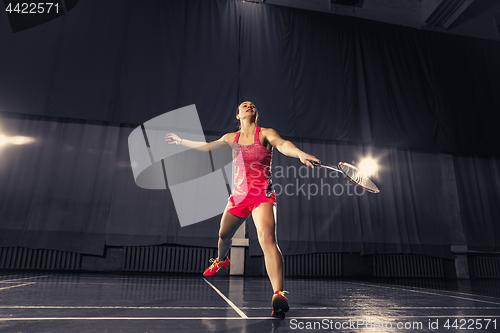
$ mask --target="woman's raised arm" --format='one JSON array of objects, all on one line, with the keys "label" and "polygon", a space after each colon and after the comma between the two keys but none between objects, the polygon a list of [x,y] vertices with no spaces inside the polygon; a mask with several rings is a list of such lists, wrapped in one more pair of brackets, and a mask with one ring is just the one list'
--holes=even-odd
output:
[{"label": "woman's raised arm", "polygon": [[310,161],[314,161],[320,163],[320,160],[314,156],[304,152],[298,148],[291,142],[287,140],[282,139],[279,135],[275,130],[270,128],[265,128],[262,132],[268,142],[279,151],[286,156],[299,158],[302,163],[310,167],[314,167]]},{"label": "woman's raised arm", "polygon": [[180,145],[191,148],[201,151],[209,151],[214,150],[225,147],[230,143],[229,138],[228,140],[229,132],[217,140],[208,143],[200,141],[194,141],[180,138],[179,136],[173,133],[168,133],[165,138],[165,141],[169,144],[173,144]]}]

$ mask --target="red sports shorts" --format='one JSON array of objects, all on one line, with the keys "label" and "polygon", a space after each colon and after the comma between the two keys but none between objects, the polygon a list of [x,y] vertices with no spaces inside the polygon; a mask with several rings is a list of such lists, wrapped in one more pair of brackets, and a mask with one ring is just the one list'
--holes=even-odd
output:
[{"label": "red sports shorts", "polygon": [[251,196],[245,197],[242,201],[237,204],[234,201],[233,194],[229,197],[227,206],[226,207],[226,211],[236,216],[243,218],[249,217],[253,210],[258,207],[261,203],[268,202],[276,206],[276,197],[274,193],[269,197],[265,196],[267,195]]}]

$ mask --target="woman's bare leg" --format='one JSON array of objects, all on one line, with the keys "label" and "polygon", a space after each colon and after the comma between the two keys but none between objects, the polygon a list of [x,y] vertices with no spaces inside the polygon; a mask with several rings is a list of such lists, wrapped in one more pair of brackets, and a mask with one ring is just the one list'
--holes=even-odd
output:
[{"label": "woman's bare leg", "polygon": [[275,207],[273,204],[266,202],[261,204],[254,210],[252,214],[255,226],[256,226],[259,242],[264,254],[265,263],[267,272],[274,291],[283,290],[283,259],[282,254],[278,246],[276,238],[276,232],[274,211]]},{"label": "woman's bare leg", "polygon": [[218,250],[218,259],[221,263],[227,256],[232,243],[232,238],[238,229],[245,220],[245,218],[238,217],[226,211],[223,214],[221,221],[219,233]]}]

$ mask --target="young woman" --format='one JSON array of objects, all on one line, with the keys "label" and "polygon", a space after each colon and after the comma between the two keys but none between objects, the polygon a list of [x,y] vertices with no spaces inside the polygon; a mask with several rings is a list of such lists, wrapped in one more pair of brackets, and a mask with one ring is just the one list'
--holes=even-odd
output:
[{"label": "young woman", "polygon": [[313,167],[310,161],[320,162],[317,158],[302,151],[289,141],[282,139],[276,131],[270,128],[262,128],[257,126],[258,114],[257,107],[251,102],[247,101],[240,104],[237,110],[236,117],[240,124],[240,131],[225,134],[219,139],[207,145],[203,143],[183,139],[172,133],[166,134],[166,141],[170,144],[175,144],[198,149],[203,145],[210,149],[210,145],[215,146],[226,143],[232,147],[235,170],[233,191],[223,214],[220,225],[218,247],[218,258],[211,259],[212,265],[205,270],[204,276],[212,276],[221,268],[229,266],[230,261],[227,256],[232,243],[232,238],[237,230],[247,217],[252,215],[257,232],[260,245],[264,253],[266,269],[274,291],[272,302],[273,310],[272,315],[276,317],[284,317],[289,308],[288,301],[284,294],[283,287],[283,262],[282,255],[277,243],[276,234],[276,224],[274,212],[276,204],[276,197],[272,188],[270,166],[271,168],[272,149],[275,148],[286,156],[295,157],[308,166]]}]

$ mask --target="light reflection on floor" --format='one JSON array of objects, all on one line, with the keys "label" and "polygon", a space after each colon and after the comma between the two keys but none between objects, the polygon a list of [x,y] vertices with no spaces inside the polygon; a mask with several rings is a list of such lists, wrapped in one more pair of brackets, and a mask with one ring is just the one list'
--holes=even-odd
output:
[{"label": "light reflection on floor", "polygon": [[[270,316],[272,290],[267,278],[216,276],[205,280],[202,276],[185,275],[32,272],[0,271],[0,332],[194,332],[306,332],[333,331],[352,332],[359,331],[380,332],[395,331],[450,332],[459,327],[484,331],[500,331],[500,280],[479,280],[471,281],[416,279],[379,279],[365,280],[343,279],[285,279],[291,308],[285,320],[274,319]],[[225,300],[215,289],[224,295]]]}]

